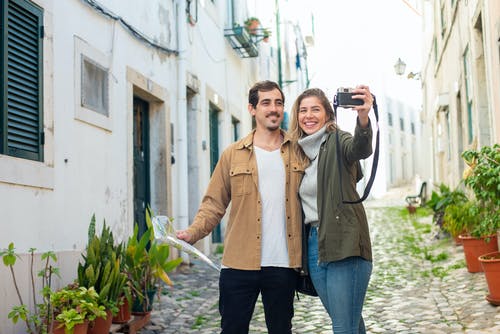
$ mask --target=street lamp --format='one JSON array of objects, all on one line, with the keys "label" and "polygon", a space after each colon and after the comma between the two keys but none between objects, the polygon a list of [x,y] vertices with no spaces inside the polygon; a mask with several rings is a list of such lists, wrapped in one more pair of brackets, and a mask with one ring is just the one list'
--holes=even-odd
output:
[{"label": "street lamp", "polygon": [[398,59],[394,66],[395,71],[398,76],[400,76],[404,74],[406,66],[406,62],[405,64],[399,57]]}]

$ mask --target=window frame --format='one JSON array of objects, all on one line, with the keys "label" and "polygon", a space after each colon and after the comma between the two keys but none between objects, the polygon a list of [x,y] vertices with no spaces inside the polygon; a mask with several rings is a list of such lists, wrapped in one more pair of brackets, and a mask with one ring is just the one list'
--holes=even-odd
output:
[{"label": "window frame", "polygon": [[[113,107],[112,90],[113,88],[110,56],[107,56],[102,52],[80,37],[76,35],[74,37],[74,65],[75,95],[74,119],[102,129],[111,132],[113,131]],[[99,67],[106,72],[107,78],[107,115],[83,105],[82,101],[83,67],[83,59]]]},{"label": "window frame", "polygon": [[[0,80],[1,84],[0,95],[0,100],[2,113],[0,115],[0,155],[4,155],[29,160],[43,162],[45,141],[44,134],[44,95],[43,88],[44,74],[43,76],[44,52],[43,43],[44,9],[31,2],[24,0],[7,0],[0,3],[0,15],[2,19],[2,34],[0,37]],[[31,77],[34,88],[27,92],[36,95],[36,107],[20,106],[17,114],[11,113],[12,118],[19,115],[34,119],[35,125],[28,128],[31,125],[25,123],[25,129],[18,130],[16,137],[23,137],[26,139],[25,143],[37,148],[36,152],[32,150],[9,146],[15,140],[9,141],[9,135],[10,130],[9,123],[9,53],[8,40],[11,29],[9,26],[9,14],[11,10],[11,5],[19,7],[19,11],[12,14],[17,16],[17,20],[22,20],[29,14],[36,25],[36,31],[34,36],[30,36],[36,50],[34,54],[27,56],[36,59],[36,72]],[[21,54],[28,47],[16,50],[17,54],[11,54],[11,62],[19,61]],[[22,124],[24,120],[21,118],[14,122]],[[17,91],[22,91],[25,86],[20,86]],[[20,84],[28,85],[28,79]],[[26,31],[29,27],[23,26],[22,29]],[[30,139],[37,144],[29,144]],[[16,140],[22,144],[22,139]],[[32,129],[31,136],[28,131]],[[28,13],[22,12],[22,9]],[[32,134],[36,131],[36,135]]]}]

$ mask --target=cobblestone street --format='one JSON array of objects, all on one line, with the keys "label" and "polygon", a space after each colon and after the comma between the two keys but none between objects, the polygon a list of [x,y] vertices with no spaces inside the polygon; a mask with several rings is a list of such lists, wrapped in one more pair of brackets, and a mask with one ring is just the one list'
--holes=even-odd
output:
[{"label": "cobblestone street", "polygon": [[[449,239],[436,239],[436,232],[429,216],[414,218],[402,216],[403,200],[396,192],[384,200],[368,201],[366,205],[370,225],[374,256],[374,267],[363,313],[368,333],[500,333],[500,307],[495,307],[486,302],[487,287],[483,273],[468,274],[465,264],[462,247],[456,245]],[[171,275],[175,285],[173,289],[165,289],[160,301],[156,303],[151,322],[140,334],[219,333],[218,294],[218,273],[195,260],[193,266],[185,266]],[[318,298],[300,296],[300,300],[295,299],[295,315],[293,321],[293,333],[331,333],[331,323]],[[250,333],[266,333],[262,305],[259,299],[250,329]]]}]

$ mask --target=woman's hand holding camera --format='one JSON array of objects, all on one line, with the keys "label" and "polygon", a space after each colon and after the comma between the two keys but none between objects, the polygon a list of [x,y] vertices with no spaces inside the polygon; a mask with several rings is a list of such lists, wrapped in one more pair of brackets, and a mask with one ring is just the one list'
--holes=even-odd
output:
[{"label": "woman's hand holding camera", "polygon": [[359,123],[362,128],[366,128],[369,123],[369,119],[368,114],[372,107],[373,103],[373,97],[370,91],[368,86],[364,85],[358,85],[352,92],[355,94],[351,97],[354,99],[359,99],[363,100],[363,104],[359,106],[355,106],[352,108],[358,112],[358,117]]}]

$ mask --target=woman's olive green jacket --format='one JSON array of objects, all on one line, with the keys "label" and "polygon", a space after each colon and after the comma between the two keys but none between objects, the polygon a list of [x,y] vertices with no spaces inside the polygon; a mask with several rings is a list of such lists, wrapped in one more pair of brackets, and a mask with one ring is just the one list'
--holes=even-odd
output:
[{"label": "woman's olive green jacket", "polygon": [[[367,260],[372,261],[371,244],[366,214],[362,204],[343,204],[341,200],[354,201],[360,198],[356,190],[356,184],[362,177],[362,173],[359,160],[368,158],[372,153],[372,130],[370,125],[364,129],[357,124],[354,135],[339,129],[340,157],[337,156],[337,137],[335,131],[329,133],[326,140],[321,146],[318,159],[317,199],[319,227],[318,234],[319,260],[323,262],[337,261],[352,256],[360,256]],[[341,192],[340,182],[342,182],[343,195]],[[339,166],[337,159],[340,159],[340,171]],[[340,177],[341,170],[342,180]]]}]

